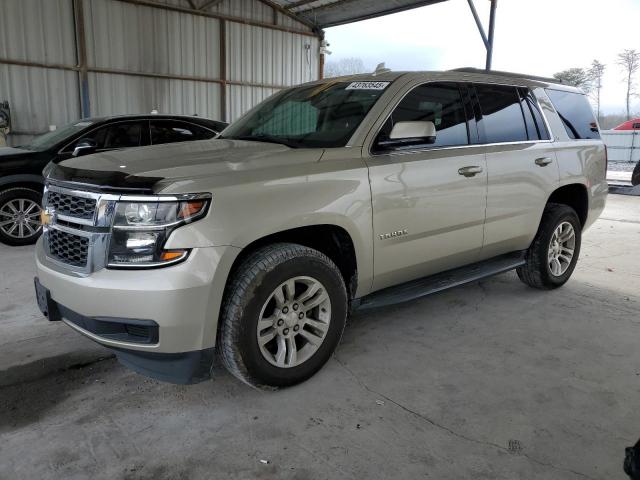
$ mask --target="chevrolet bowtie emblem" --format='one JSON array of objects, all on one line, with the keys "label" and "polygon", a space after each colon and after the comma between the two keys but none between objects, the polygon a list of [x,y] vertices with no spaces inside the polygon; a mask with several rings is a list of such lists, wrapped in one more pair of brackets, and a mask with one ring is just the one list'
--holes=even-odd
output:
[{"label": "chevrolet bowtie emblem", "polygon": [[41,209],[40,214],[40,221],[43,226],[48,226],[49,224],[50,226],[53,221],[53,212],[48,209]]}]

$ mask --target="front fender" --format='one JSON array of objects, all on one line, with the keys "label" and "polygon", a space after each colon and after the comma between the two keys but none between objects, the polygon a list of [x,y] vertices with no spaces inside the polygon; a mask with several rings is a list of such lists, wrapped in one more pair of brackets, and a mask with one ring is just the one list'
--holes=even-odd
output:
[{"label": "front fender", "polygon": [[368,171],[361,159],[320,162],[309,166],[307,175],[225,186],[214,189],[212,205],[206,218],[176,230],[168,240],[167,248],[189,248],[226,245],[243,248],[264,237],[295,228],[320,225],[334,225],[342,228],[350,235],[355,248],[359,282],[356,297],[369,292],[373,275],[372,223],[372,212]]},{"label": "front fender", "polygon": [[6,185],[10,185],[30,183],[37,184],[44,186],[44,179],[41,175],[27,174],[18,174],[14,175],[11,175],[0,177],[0,188]]}]

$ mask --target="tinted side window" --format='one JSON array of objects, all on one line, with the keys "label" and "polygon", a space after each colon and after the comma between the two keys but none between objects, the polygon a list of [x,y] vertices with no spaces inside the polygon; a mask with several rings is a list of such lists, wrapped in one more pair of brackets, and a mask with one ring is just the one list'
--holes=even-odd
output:
[{"label": "tinted side window", "polygon": [[526,99],[522,94],[524,93],[519,89],[520,97],[520,102],[524,117],[527,132],[529,140],[539,140],[539,132],[536,124],[530,107]]},{"label": "tinted side window", "polygon": [[527,94],[526,98],[530,108],[532,112],[539,132],[540,140],[550,140],[550,135],[545,122],[537,101],[535,97],[531,91],[527,90]]},{"label": "tinted side window", "polygon": [[393,112],[383,127],[378,137],[379,140],[387,140],[395,123],[409,121],[432,121],[436,128],[436,142],[424,145],[430,147],[456,146],[469,144],[466,118],[466,114],[458,85],[454,84],[434,84],[420,85],[406,95]]},{"label": "tinted side window", "polygon": [[187,141],[200,140],[212,138],[216,133],[199,126],[185,122],[170,120],[151,120],[151,144],[162,144]]},{"label": "tinted side window", "polygon": [[548,89],[547,93],[559,115],[563,123],[569,138],[576,139],[600,139],[600,136],[594,114],[588,101],[585,95],[577,93]]},{"label": "tinted side window", "polygon": [[495,85],[475,85],[482,113],[482,124],[484,128],[486,143],[497,143],[527,141],[528,136],[519,96],[515,87]]},{"label": "tinted side window", "polygon": [[[82,136],[81,139],[92,139],[96,144],[97,150],[101,150],[125,148],[136,147],[140,146],[142,141],[143,123],[139,122],[120,122],[104,126],[97,129]],[[72,151],[75,146],[76,141],[74,144],[65,149],[65,151]]]},{"label": "tinted side window", "polygon": [[535,141],[538,140],[547,140],[550,138],[541,113],[539,109],[536,101],[531,92],[526,88],[519,88],[518,91],[520,95],[521,105],[523,112],[527,129],[529,140]]}]

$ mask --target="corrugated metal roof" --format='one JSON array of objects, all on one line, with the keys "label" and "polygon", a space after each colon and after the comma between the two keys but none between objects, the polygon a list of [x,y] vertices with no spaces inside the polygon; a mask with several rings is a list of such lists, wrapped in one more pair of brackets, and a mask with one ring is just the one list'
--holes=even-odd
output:
[{"label": "corrugated metal roof", "polygon": [[302,19],[317,25],[319,29],[353,22],[399,12],[419,7],[426,6],[442,2],[447,0],[392,0],[388,1],[372,0],[271,0]]}]

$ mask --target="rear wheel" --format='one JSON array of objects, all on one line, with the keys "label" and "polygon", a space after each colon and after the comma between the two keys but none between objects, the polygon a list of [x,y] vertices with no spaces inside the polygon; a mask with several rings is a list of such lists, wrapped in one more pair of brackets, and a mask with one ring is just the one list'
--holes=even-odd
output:
[{"label": "rear wheel", "polygon": [[218,339],[218,350],[226,367],[234,376],[251,385],[262,387],[279,387],[292,385],[304,381],[320,369],[327,361],[339,342],[345,325],[347,310],[347,293],[340,271],[328,257],[316,250],[299,245],[282,243],[264,247],[252,253],[241,263],[226,289]]},{"label": "rear wheel", "polygon": [[42,193],[28,188],[16,187],[4,191],[0,193],[0,242],[15,246],[32,244],[36,242],[42,231],[39,217],[42,198]]},{"label": "rear wheel", "polygon": [[570,207],[560,204],[549,204],[545,209],[538,232],[531,246],[527,252],[525,265],[517,269],[517,273],[520,279],[529,286],[540,289],[551,289],[559,287],[566,283],[574,271],[579,255],[581,243],[581,223],[575,211]]}]

